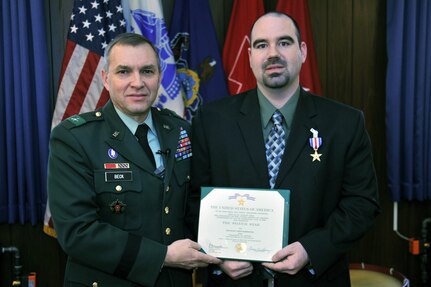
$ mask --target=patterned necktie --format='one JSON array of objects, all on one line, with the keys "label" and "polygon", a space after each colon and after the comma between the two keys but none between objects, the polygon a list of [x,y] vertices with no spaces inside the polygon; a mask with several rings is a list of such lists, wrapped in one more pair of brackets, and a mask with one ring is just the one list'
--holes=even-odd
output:
[{"label": "patterned necktie", "polygon": [[272,116],[272,120],[274,124],[270,132],[267,140],[265,144],[266,150],[266,155],[268,166],[269,182],[271,190],[274,188],[280,165],[285,148],[285,132],[282,126],[283,116],[277,109]]},{"label": "patterned necktie", "polygon": [[147,124],[140,124],[137,129],[135,133],[135,135],[138,139],[138,141],[141,146],[144,150],[151,162],[154,168],[156,167],[154,156],[149,145],[147,136],[148,130],[149,128]]}]

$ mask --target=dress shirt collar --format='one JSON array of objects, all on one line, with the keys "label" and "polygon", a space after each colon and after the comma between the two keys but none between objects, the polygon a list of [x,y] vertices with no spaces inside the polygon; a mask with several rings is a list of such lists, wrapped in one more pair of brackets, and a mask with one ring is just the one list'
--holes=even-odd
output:
[{"label": "dress shirt collar", "polygon": [[[268,125],[270,121],[272,116],[277,109],[272,105],[259,89],[257,89],[257,93],[260,107],[262,127],[265,129]],[[287,127],[290,128],[293,120],[294,112],[295,112],[300,92],[300,88],[299,86],[293,95],[283,107],[278,111],[283,115]]]},{"label": "dress shirt collar", "polygon": [[[128,116],[116,107],[114,106],[115,109],[118,115],[123,122],[128,128],[131,132],[134,135],[137,129],[138,125],[143,124],[137,122],[133,119]],[[149,128],[154,135],[156,135],[155,128],[152,117],[151,108],[146,119],[143,123],[147,124]]]}]

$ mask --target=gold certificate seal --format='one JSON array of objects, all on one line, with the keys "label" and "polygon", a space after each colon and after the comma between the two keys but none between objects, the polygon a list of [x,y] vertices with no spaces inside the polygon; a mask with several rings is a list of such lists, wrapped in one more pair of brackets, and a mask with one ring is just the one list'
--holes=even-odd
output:
[{"label": "gold certificate seal", "polygon": [[247,249],[247,245],[244,243],[237,243],[235,246],[236,252],[239,253],[244,253]]}]

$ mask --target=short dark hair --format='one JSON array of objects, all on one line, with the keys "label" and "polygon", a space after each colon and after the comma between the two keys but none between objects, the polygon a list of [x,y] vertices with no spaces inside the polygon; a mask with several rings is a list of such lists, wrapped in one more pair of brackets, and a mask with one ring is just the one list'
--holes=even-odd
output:
[{"label": "short dark hair", "polygon": [[272,16],[282,17],[284,16],[288,18],[293,22],[295,29],[295,33],[297,37],[298,41],[298,45],[301,45],[302,40],[301,36],[301,32],[298,24],[295,19],[291,16],[289,14],[277,11],[270,11],[259,17],[255,20],[251,28],[249,36],[250,38],[250,42],[252,42],[252,38],[251,36],[256,22],[261,18],[268,15],[274,15]]},{"label": "short dark hair", "polygon": [[147,44],[151,47],[154,52],[156,56],[158,68],[160,72],[161,70],[159,55],[158,50],[150,40],[144,36],[136,33],[124,33],[117,35],[108,45],[105,49],[104,53],[105,63],[105,71],[108,71],[109,65],[109,57],[113,47],[118,44],[127,46],[131,46],[135,47],[140,45]]}]

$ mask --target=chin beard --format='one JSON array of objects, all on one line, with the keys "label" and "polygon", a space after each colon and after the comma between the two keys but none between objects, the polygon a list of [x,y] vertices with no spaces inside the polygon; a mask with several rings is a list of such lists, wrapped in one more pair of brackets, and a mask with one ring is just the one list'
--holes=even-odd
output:
[{"label": "chin beard", "polygon": [[290,77],[282,74],[274,74],[266,78],[265,76],[263,79],[263,83],[266,87],[275,89],[282,88],[288,85],[289,81],[290,81]]}]

